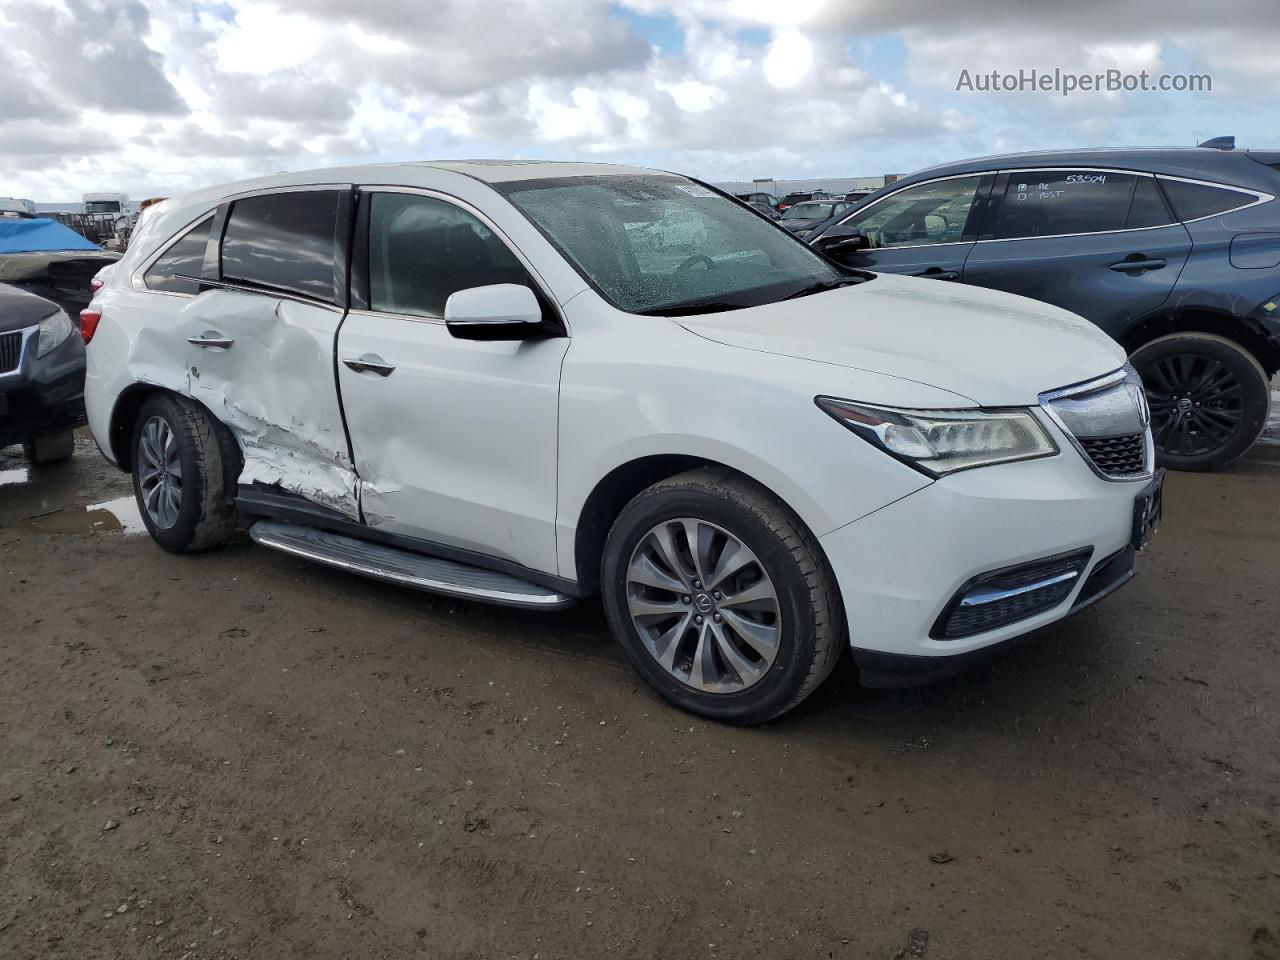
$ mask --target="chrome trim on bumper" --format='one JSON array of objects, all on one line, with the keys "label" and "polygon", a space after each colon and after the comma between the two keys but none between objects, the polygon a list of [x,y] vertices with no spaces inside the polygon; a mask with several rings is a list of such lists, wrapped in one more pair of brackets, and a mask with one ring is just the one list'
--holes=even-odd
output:
[{"label": "chrome trim on bumper", "polygon": [[1080,570],[1066,572],[1032,583],[1013,588],[984,590],[980,588],[964,596],[959,603],[959,607],[974,607],[996,602],[1047,588],[1079,577]]}]

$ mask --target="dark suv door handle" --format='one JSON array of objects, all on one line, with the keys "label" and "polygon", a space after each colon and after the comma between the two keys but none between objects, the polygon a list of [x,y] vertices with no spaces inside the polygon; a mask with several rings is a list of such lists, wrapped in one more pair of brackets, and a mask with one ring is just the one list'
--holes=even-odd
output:
[{"label": "dark suv door handle", "polygon": [[389,364],[376,354],[366,354],[356,358],[344,359],[343,363],[357,373],[369,372],[385,378],[389,376],[395,369],[394,365]]},{"label": "dark suv door handle", "polygon": [[1110,265],[1110,269],[1119,272],[1133,273],[1164,268],[1167,264],[1167,260],[1160,258],[1148,258],[1140,254],[1134,254],[1122,261]]},{"label": "dark suv door handle", "polygon": [[913,276],[943,280],[957,280],[960,274],[954,270],[945,270],[941,267],[933,266],[923,271],[912,274]]}]

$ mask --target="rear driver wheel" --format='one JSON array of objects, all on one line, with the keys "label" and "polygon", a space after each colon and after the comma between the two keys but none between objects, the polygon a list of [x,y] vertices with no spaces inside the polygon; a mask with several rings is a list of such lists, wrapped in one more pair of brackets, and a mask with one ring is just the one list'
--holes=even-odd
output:
[{"label": "rear driver wheel", "polygon": [[1139,347],[1130,358],[1146,386],[1152,417],[1151,425],[1159,464],[1176,470],[1203,471],[1221,468],[1246,453],[1264,429],[1270,407],[1270,387],[1265,371],[1251,353],[1233,341],[1211,333],[1189,332],[1166,335]]}]

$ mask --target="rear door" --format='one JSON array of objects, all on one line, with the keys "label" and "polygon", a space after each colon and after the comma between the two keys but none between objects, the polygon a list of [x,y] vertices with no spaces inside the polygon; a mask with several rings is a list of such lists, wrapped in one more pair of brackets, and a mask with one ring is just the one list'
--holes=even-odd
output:
[{"label": "rear door", "polygon": [[345,314],[347,253],[352,200],[350,187],[328,186],[274,191],[235,199],[216,212],[202,271],[201,292],[180,313],[179,332],[184,339],[191,393],[233,431],[243,450],[245,463],[239,482],[272,485],[358,519],[356,480],[336,390],[334,352],[337,331]]},{"label": "rear door", "polygon": [[992,177],[981,173],[942,178],[912,185],[858,208],[842,223],[860,230],[868,239],[870,246],[861,250],[832,254],[850,267],[948,280],[958,280],[976,239]]},{"label": "rear door", "polygon": [[560,368],[570,341],[564,335],[535,340],[485,342],[453,338],[443,319],[445,302],[455,291],[497,283],[527,284],[542,299],[545,318],[558,325],[559,318],[528,264],[492,221],[450,197],[425,191],[372,188],[361,195],[352,286],[353,309],[343,325],[338,342],[338,374],[361,487],[365,521],[376,528],[509,560],[543,572],[556,572],[555,536],[557,421]]},{"label": "rear door", "polygon": [[1001,173],[993,190],[981,236],[965,263],[963,281],[1038,299],[1082,315],[1117,337],[1137,319],[1161,306],[1168,298],[1192,246],[1186,228],[1176,222],[1154,177],[1143,173],[1081,168],[1013,171]]}]

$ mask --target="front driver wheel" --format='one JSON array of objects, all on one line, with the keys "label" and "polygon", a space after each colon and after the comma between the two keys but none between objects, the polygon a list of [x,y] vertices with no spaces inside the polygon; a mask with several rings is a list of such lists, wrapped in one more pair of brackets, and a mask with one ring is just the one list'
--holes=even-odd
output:
[{"label": "front driver wheel", "polygon": [[1251,353],[1233,341],[1213,334],[1191,332],[1166,335],[1139,347],[1130,358],[1146,386],[1152,417],[1151,426],[1159,464],[1174,470],[1205,471],[1223,467],[1244,454],[1263,431],[1270,410],[1270,386],[1265,371]]},{"label": "front driver wheel", "polygon": [[226,542],[236,531],[236,513],[228,494],[228,472],[224,466],[230,450],[220,433],[226,430],[195,402],[176,395],[158,394],[145,401],[135,422],[132,449],[132,471],[135,495],[144,523],[153,539],[170,552],[193,552]]},{"label": "front driver wheel", "polygon": [[602,566],[602,594],[612,631],[636,669],[666,699],[680,708],[717,720],[743,724],[764,722],[795,707],[828,676],[838,660],[843,636],[843,613],[834,579],[817,542],[798,517],[763,488],[728,471],[708,468],[691,471],[661,482],[642,492],[623,509],[608,535]]}]

